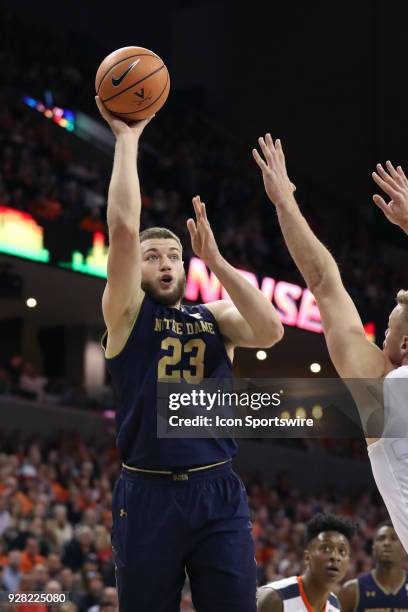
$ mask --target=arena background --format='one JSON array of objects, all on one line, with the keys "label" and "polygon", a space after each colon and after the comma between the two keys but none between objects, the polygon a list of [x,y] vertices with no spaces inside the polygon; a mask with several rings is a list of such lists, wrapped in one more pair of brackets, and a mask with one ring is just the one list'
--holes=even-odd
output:
[{"label": "arena background", "polygon": [[[180,1],[145,4],[124,2],[104,10],[96,3],[16,2],[0,9],[1,90],[0,97],[0,565],[5,569],[17,550],[21,550],[21,590],[45,590],[50,579],[58,581],[54,588],[76,592],[73,610],[85,611],[102,603],[103,587],[115,585],[109,539],[111,490],[119,465],[114,449],[113,426],[114,402],[99,345],[103,325],[100,301],[104,285],[103,268],[106,258],[106,198],[112,160],[112,139],[100,120],[94,102],[93,80],[98,63],[115,48],[134,44],[153,49],[167,62],[172,80],[170,99],[143,136],[140,161],[144,227],[154,224],[167,225],[182,236],[189,279],[188,296],[198,301],[212,295],[206,270],[192,256],[185,225],[194,193],[202,194],[223,255],[272,293],[286,325],[284,340],[259,361],[254,350],[237,350],[235,374],[247,377],[334,377],[313,303],[288,255],[250,153],[258,136],[268,131],[284,141],[289,172],[305,215],[334,254],[371,337],[380,345],[397,289],[408,286],[405,236],[385,221],[370,199],[375,189],[370,176],[376,162],[390,159],[407,169],[405,60],[408,6],[371,0],[335,3],[268,2]],[[375,527],[387,514],[376,492],[362,440],[242,441],[237,466],[247,485],[254,527],[260,582],[300,571],[303,524],[317,510],[330,510],[352,517],[359,524],[348,578],[370,568],[370,545]],[[30,564],[25,548],[39,546],[38,564]],[[187,586],[182,610],[192,610]],[[310,364],[320,363],[320,372],[311,373]],[[29,298],[36,299],[36,307],[26,305]]]}]

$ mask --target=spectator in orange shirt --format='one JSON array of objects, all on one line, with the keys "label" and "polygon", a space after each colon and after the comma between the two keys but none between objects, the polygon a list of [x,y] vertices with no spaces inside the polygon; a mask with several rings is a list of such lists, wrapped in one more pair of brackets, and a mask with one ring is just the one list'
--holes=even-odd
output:
[{"label": "spectator in orange shirt", "polygon": [[62,206],[60,202],[54,197],[41,194],[37,198],[28,208],[30,213],[35,217],[40,220],[54,220],[61,216],[62,210]]},{"label": "spectator in orange shirt", "polygon": [[82,220],[80,223],[80,228],[85,231],[94,232],[103,232],[106,230],[106,226],[104,222],[100,218],[100,209],[96,207],[90,208],[90,210]]},{"label": "spectator in orange shirt", "polygon": [[[15,608],[16,612],[47,612],[49,607],[45,604],[39,603],[21,603]],[[34,584],[34,580],[31,574],[28,573],[22,576],[20,586],[19,593],[27,593],[35,591]]]},{"label": "spectator in orange shirt", "polygon": [[27,539],[24,551],[22,552],[21,557],[20,568],[23,573],[27,573],[31,572],[36,564],[45,564],[46,560],[43,556],[39,554],[39,544],[36,538],[30,536]]}]

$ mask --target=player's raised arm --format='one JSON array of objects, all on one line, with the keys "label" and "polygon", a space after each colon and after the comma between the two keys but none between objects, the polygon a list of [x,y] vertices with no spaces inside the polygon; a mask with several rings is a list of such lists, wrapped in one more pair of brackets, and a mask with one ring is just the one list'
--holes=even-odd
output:
[{"label": "player's raised arm", "polygon": [[283,335],[283,327],[275,308],[262,292],[253,286],[221,256],[207,217],[205,204],[201,202],[200,197],[196,195],[193,199],[196,220],[188,219],[187,224],[191,238],[193,250],[215,274],[231,298],[232,302],[225,300],[216,301],[206,305],[216,318],[221,332],[231,345],[249,347],[270,347],[281,339]]},{"label": "player's raised arm", "polygon": [[149,119],[129,125],[107,111],[100,100],[96,98],[97,105],[103,118],[107,121],[116,138],[114,161],[108,196],[107,218],[109,234],[108,278],[102,301],[104,318],[108,331],[115,330],[118,326],[125,325],[130,322],[141,302],[143,295],[141,288],[141,260],[139,236],[141,201],[139,182],[137,171],[137,150],[140,136]]},{"label": "player's raised arm", "polygon": [[271,135],[267,134],[264,138],[258,139],[263,157],[254,148],[253,155],[262,172],[265,189],[269,198],[275,206],[283,235],[291,255],[317,301],[331,358],[340,376],[358,378],[375,378],[384,376],[386,365],[386,359],[381,350],[369,341],[366,337],[361,319],[353,302],[343,285],[338,267],[334,259],[327,249],[314,234],[300,210],[293,193],[293,186],[287,174],[285,160],[281,142],[277,139],[274,145]]},{"label": "player's raised arm", "polygon": [[399,227],[408,234],[408,180],[401,166],[395,168],[391,162],[387,160],[386,165],[386,171],[381,164],[377,164],[377,172],[373,172],[372,176],[377,185],[391,198],[387,204],[383,197],[377,194],[373,196],[374,203],[381,209],[388,220]]}]

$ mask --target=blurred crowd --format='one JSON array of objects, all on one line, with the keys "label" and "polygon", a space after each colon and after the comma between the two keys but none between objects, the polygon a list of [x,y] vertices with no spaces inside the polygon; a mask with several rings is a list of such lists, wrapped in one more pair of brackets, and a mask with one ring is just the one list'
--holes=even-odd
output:
[{"label": "blurred crowd", "polygon": [[35,401],[68,406],[79,409],[91,409],[98,412],[102,412],[106,410],[111,410],[114,403],[113,392],[110,386],[103,386],[98,394],[94,393],[92,397],[87,393],[83,384],[79,383],[75,384],[61,377],[45,377],[39,373],[33,363],[16,354],[9,359],[4,361],[0,360],[0,396],[12,396]]},{"label": "blurred crowd", "polygon": [[[192,214],[191,196],[199,193],[208,206],[208,214],[222,253],[236,266],[261,274],[296,282],[300,280],[278,230],[272,206],[266,202],[261,179],[248,154],[216,129],[200,114],[189,112],[169,104],[168,112],[160,114],[145,132],[140,157],[142,196],[142,226],[163,225],[178,233],[185,247],[186,261],[192,253],[185,221]],[[18,100],[12,101],[3,93],[0,109],[0,203],[32,214],[45,229],[45,244],[55,261],[70,261],[74,248],[87,254],[95,231],[107,232],[106,212],[110,167],[83,143],[84,153],[79,153],[73,145],[75,136],[55,126]],[[384,320],[392,305],[397,288],[408,286],[407,268],[389,262],[383,247],[384,221],[375,207],[368,204],[352,209],[332,197],[328,209],[327,198],[302,183],[299,187],[299,198],[305,213],[320,237],[334,252],[339,262],[346,285],[367,320]]]},{"label": "blurred crowd", "polygon": [[[0,586],[8,592],[36,591],[53,592],[70,591],[72,600],[62,610],[69,612],[116,612],[116,600],[114,563],[110,541],[112,489],[120,468],[113,438],[107,436],[86,441],[78,434],[63,432],[52,439],[37,435],[26,437],[19,431],[9,435],[0,432]],[[366,491],[341,493],[336,487],[315,494],[300,494],[285,474],[278,475],[274,481],[265,481],[258,475],[243,476],[248,493],[253,525],[259,583],[299,573],[302,567],[304,524],[315,512],[328,511],[348,517],[357,523],[358,529],[353,541],[353,554],[348,577],[352,577],[371,568],[370,546],[376,526],[386,517],[385,509],[376,492]],[[189,588],[185,586],[182,611],[192,610]],[[46,608],[36,607],[32,612],[45,612]]]},{"label": "blurred crowd", "polygon": [[[57,608],[62,612],[115,612],[116,604],[114,565],[110,543],[112,487],[120,469],[113,438],[85,443],[82,437],[63,434],[53,440],[37,437],[26,440],[19,432],[9,438],[0,433],[0,586],[9,592],[72,592],[72,601]],[[65,42],[32,29],[29,23],[10,14],[0,21],[0,57],[3,69],[3,88],[0,100],[0,204],[31,213],[45,229],[45,245],[58,260],[70,260],[73,248],[87,252],[95,231],[105,232],[109,163],[83,144],[81,154],[74,140],[76,136],[58,128],[22,103],[21,95],[29,95],[65,107],[82,110],[97,118],[92,89],[94,61],[87,61],[76,46],[63,47]],[[176,232],[184,243],[186,259],[192,254],[185,222],[191,214],[191,196],[199,193],[208,206],[208,214],[222,253],[237,267],[289,280],[299,280],[279,232],[272,207],[267,204],[259,174],[250,157],[250,149],[216,125],[216,121],[203,109],[190,111],[195,104],[174,94],[166,107],[147,128],[141,148],[142,226],[164,225]],[[358,523],[348,578],[371,568],[370,547],[376,526],[385,518],[385,510],[377,494],[370,491],[347,495],[331,489],[316,495],[301,495],[284,477],[271,483],[251,474],[246,480],[252,516],[260,583],[300,572],[302,563],[304,523],[317,511],[328,511],[348,516]],[[369,202],[339,201],[335,193],[325,194],[295,171],[293,179],[298,185],[299,202],[318,235],[336,254],[347,286],[366,319],[385,322],[397,288],[408,287],[408,268],[389,263],[382,243],[394,237],[377,210]],[[64,402],[80,407],[89,405],[84,390],[42,377],[31,364],[18,355],[0,366],[0,394],[12,394],[28,399]],[[327,450],[361,456],[361,443],[330,443]],[[181,609],[185,612],[192,610],[190,593],[186,586]],[[48,609],[39,605],[32,612],[44,612]],[[42,60],[52,54],[53,62]]]},{"label": "blurred crowd", "polygon": [[[0,26],[0,58],[4,67],[2,97],[0,108],[0,203],[28,211],[45,227],[46,245],[60,257],[63,246],[67,245],[66,255],[70,261],[73,248],[86,252],[91,244],[93,231],[106,231],[106,203],[111,161],[102,161],[97,152],[87,145],[79,151],[74,135],[56,127],[20,101],[24,94],[67,108],[83,111],[100,120],[93,98],[93,81],[96,59],[81,52],[81,40],[73,50],[68,31],[66,38],[58,36],[43,24],[33,37],[32,26],[22,13],[15,13],[8,7],[3,10]],[[186,259],[191,255],[186,220],[192,211],[191,197],[198,193],[207,204],[209,216],[222,252],[234,265],[262,274],[293,280],[300,280],[281,237],[272,207],[266,200],[259,172],[251,157],[250,150],[255,143],[244,143],[217,125],[217,119],[209,113],[201,96],[188,91],[179,96],[174,90],[166,106],[148,127],[142,140],[140,166],[143,197],[142,226],[165,225],[179,234],[186,248]],[[398,288],[408,286],[408,272],[406,267],[395,265],[383,249],[384,240],[396,243],[397,233],[384,220],[372,203],[340,199],[333,185],[332,193],[322,193],[318,185],[318,177],[303,177],[301,169],[291,168],[291,177],[298,187],[299,200],[306,215],[322,240],[333,250],[340,264],[347,287],[368,320],[385,319]],[[26,52],[27,41],[31,41],[29,59]],[[53,62],[46,61],[52,54]]]}]

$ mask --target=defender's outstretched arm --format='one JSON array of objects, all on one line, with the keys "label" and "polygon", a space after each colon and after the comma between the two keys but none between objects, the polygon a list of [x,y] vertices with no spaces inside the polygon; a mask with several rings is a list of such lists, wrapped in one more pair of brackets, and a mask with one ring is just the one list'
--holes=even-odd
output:
[{"label": "defender's outstretched arm", "polygon": [[372,176],[376,183],[391,199],[387,204],[383,197],[377,194],[373,196],[374,203],[381,209],[388,220],[399,227],[408,234],[408,180],[401,166],[399,166],[395,169],[391,161],[386,162],[387,172],[381,164],[377,164],[377,172],[373,172]]},{"label": "defender's outstretched arm", "polygon": [[258,139],[263,157],[254,148],[253,155],[262,172],[266,193],[276,209],[281,229],[290,253],[309,288],[315,296],[320,312],[326,340],[331,358],[340,376],[344,378],[379,378],[384,375],[386,367],[386,359],[381,350],[367,339],[361,319],[351,298],[344,287],[337,264],[328,250],[314,234],[300,210],[293,193],[294,187],[287,174],[284,154],[280,140],[276,140],[274,145],[271,135],[267,134],[264,138]]}]

